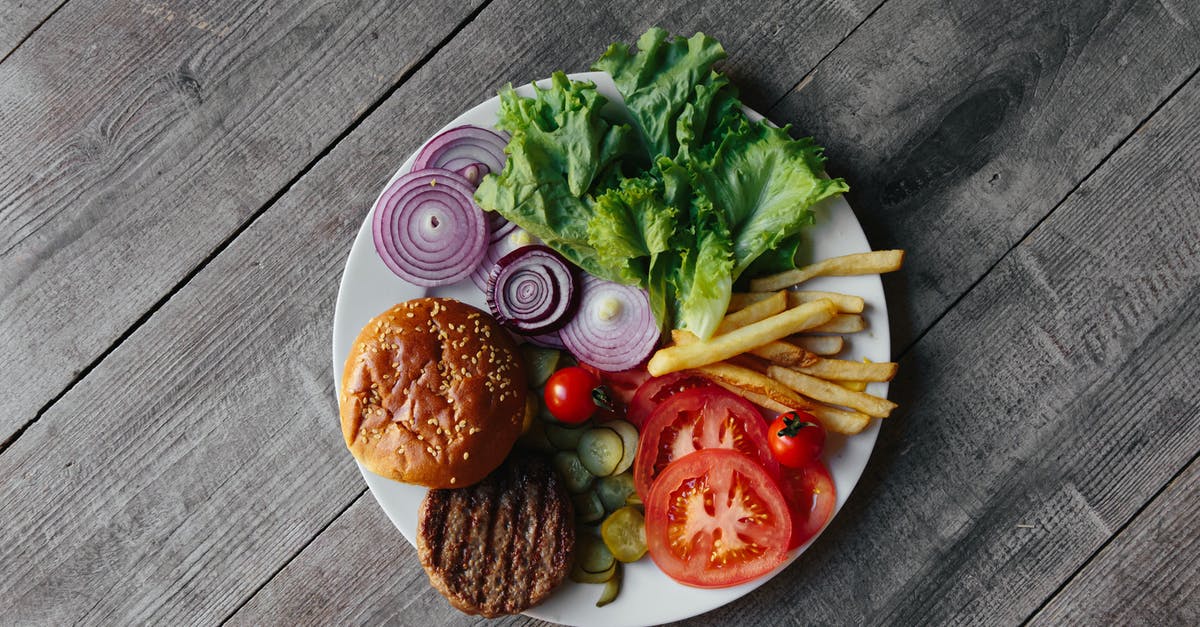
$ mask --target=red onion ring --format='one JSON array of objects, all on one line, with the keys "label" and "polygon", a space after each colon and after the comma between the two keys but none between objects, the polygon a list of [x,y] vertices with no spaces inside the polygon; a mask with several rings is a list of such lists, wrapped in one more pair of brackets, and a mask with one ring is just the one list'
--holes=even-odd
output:
[{"label": "red onion ring", "polygon": [[440,168],[457,172],[463,175],[475,185],[488,173],[499,173],[503,168],[506,160],[504,149],[508,142],[508,137],[485,128],[471,125],[464,125],[445,130],[426,143],[418,153],[413,166],[413,171],[429,168]]},{"label": "red onion ring", "polygon": [[400,277],[411,283],[422,286],[444,285],[464,279],[481,261],[486,251],[488,230],[485,216],[473,199],[473,186],[454,171],[433,168],[411,171],[400,177],[385,191],[374,208],[372,231],[376,250],[387,267]]},{"label": "red onion ring", "polygon": [[524,338],[531,343],[544,348],[549,348],[559,350],[567,350],[565,345],[562,341],[558,330],[553,332],[544,334],[524,336]]},{"label": "red onion ring", "polygon": [[642,289],[603,280],[585,274],[581,283],[580,302],[575,316],[560,330],[559,335],[566,348],[581,362],[585,362],[605,371],[613,372],[631,369],[643,362],[658,345],[660,331],[651,309],[647,293]]},{"label": "red onion ring", "polygon": [[554,250],[542,245],[533,245],[519,248],[500,259],[490,275],[486,292],[488,305],[497,320],[518,333],[532,335],[544,334],[561,328],[571,317],[577,304],[574,272],[571,266]]},{"label": "red onion ring", "polygon": [[519,243],[514,241],[512,235],[520,229],[516,224],[502,219],[503,223],[498,229],[493,230],[489,238],[490,242],[484,257],[480,264],[470,273],[470,278],[479,290],[486,293],[488,289],[488,279],[499,260],[519,248],[537,243],[539,242],[530,235],[528,243]]}]

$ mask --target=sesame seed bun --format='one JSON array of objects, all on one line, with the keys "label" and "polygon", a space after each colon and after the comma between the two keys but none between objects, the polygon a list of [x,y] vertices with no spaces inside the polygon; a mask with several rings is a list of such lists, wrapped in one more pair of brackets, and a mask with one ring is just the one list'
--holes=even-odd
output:
[{"label": "sesame seed bun", "polygon": [[512,338],[487,313],[452,299],[424,298],[401,303],[371,320],[356,339],[346,362],[339,405],[343,435],[347,445],[356,459],[371,471],[394,480],[437,488],[463,487],[479,481],[502,463],[520,434],[524,416],[526,391],[524,367]]}]

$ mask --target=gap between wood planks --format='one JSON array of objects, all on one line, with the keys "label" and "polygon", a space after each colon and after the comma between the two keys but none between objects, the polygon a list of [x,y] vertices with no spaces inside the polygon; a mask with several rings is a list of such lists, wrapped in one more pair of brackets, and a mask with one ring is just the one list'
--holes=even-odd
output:
[{"label": "gap between wood planks", "polygon": [[[1092,177],[1185,87],[1200,75],[1200,65],[1177,85],[1106,154],[1042,216],[1006,250],[966,289],[905,346],[901,349],[894,360],[899,361],[952,310],[969,294],[1006,258],[1024,242]],[[1184,464],[1165,482],[1119,527],[1102,543],[1049,595],[1023,620],[1022,625],[1027,624],[1070,584],[1081,572],[1154,503],[1200,455],[1198,451],[1188,462]],[[333,519],[327,522],[316,535],[300,547],[226,617],[222,624],[227,623],[232,618],[310,545],[334,522],[367,493],[365,488],[347,503]],[[831,49],[791,88],[786,91],[767,108],[768,112],[772,110],[790,94],[808,82],[823,62],[839,48],[888,1],[884,1],[872,11]]]},{"label": "gap between wood planks", "polygon": [[969,294],[1006,258],[1023,243],[1116,153],[1185,87],[1200,74],[1200,66],[1198,66],[1157,105],[1093,167],[1045,214],[1040,218],[1017,240],[1002,254],[965,290],[956,298],[906,345],[899,352],[894,360],[898,362],[951,311]]},{"label": "gap between wood planks", "polygon": [[68,384],[37,411],[34,416],[0,444],[0,456],[51,408],[123,343],[167,302],[235,241],[244,232],[343,140],[359,127],[366,119],[468,25],[493,1],[485,0],[415,63],[405,70],[394,84],[350,123],[347,127],[262,205],[240,224],[199,263],[156,301],[108,347],[76,374]]},{"label": "gap between wood planks", "polygon": [[[87,376],[181,289],[220,254],[342,141],[468,25],[490,4],[492,0],[485,0],[447,35],[401,75],[398,81],[358,116],[335,138],[257,210],[245,220],[194,268],[175,284],[106,349],[76,375],[66,387],[51,399],[29,420],[0,445],[0,455],[80,381]],[[1044,215],[1031,227],[940,314],[900,351],[897,359],[902,358],[935,326],[987,277],[998,264],[1022,243],[1122,147],[1185,86],[1193,80],[1200,71],[1199,67],[1166,96],[1140,123],[1091,169]],[[1027,618],[1026,623],[1040,611],[1072,581],[1106,547],[1132,523],[1171,484],[1169,480],[1149,499],[1106,541],[1094,552]],[[367,493],[365,488],[325,524],[317,534],[302,546],[231,612],[224,622],[233,616],[347,510]],[[815,64],[812,69],[767,109],[772,110],[790,93],[805,84],[823,63],[886,4],[886,0],[870,12]],[[5,60],[66,4],[64,0],[8,53],[0,61]],[[1187,468],[1186,463],[1170,481],[1177,479],[1180,472]]]},{"label": "gap between wood planks", "polygon": [[868,21],[886,4],[888,0],[884,0],[873,9],[856,25],[851,29],[824,55],[813,65],[812,69],[804,75],[790,88],[784,92],[773,102],[766,109],[768,117],[772,111],[792,93],[800,90],[810,82],[820,66]]},{"label": "gap between wood planks", "polygon": [[[27,33],[2,57],[0,57],[0,65],[6,60],[18,49],[52,17],[61,9],[66,5],[69,0],[64,0],[41,20]],[[4,450],[0,447],[0,451]]]},{"label": "gap between wood planks", "polygon": [[1087,566],[1091,563],[1110,545],[1119,537],[1153,504],[1200,458],[1200,451],[1198,451],[1186,462],[1149,498],[1121,525],[1084,560],[1080,563],[1076,569],[1039,604],[1021,623],[1022,627],[1029,624],[1075,580],[1080,576]]},{"label": "gap between wood planks", "polygon": [[233,608],[219,624],[224,626],[241,611],[243,607],[256,597],[259,592],[269,584],[291,563],[302,553],[334,523],[356,503],[366,495],[368,488],[364,487],[361,491],[334,515],[307,541],[300,546],[267,577]]}]

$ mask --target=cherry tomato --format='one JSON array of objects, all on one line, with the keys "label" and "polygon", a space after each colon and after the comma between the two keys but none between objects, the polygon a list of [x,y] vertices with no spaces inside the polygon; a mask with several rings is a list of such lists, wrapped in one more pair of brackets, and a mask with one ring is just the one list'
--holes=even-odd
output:
[{"label": "cherry tomato", "polygon": [[700,449],[719,448],[736,450],[758,463],[772,476],[778,475],[778,464],[772,455],[767,442],[766,424],[756,408],[746,400],[722,388],[715,386],[689,389],[674,395],[656,409],[642,428],[634,464],[634,479],[637,492],[644,497],[650,492],[653,481],[670,463]]},{"label": "cherry tomato", "polygon": [[818,459],[823,448],[826,436],[825,431],[813,416],[805,412],[794,411],[781,414],[771,423],[768,431],[770,448],[781,465],[793,468],[801,468]]},{"label": "cherry tomato", "polygon": [[705,448],[672,462],[656,480],[645,503],[647,548],[653,560],[666,575],[684,584],[704,588],[733,586],[760,577],[784,562],[792,523],[787,504],[775,480],[754,460],[734,450]]},{"label": "cherry tomato", "polygon": [[716,385],[703,376],[685,371],[682,371],[648,379],[638,387],[627,412],[626,419],[640,429],[653,411],[657,406],[675,394],[691,388]]},{"label": "cherry tomato", "polygon": [[596,394],[600,384],[599,378],[579,366],[572,366],[555,371],[547,381],[544,392],[544,399],[546,407],[551,414],[560,421],[568,423],[582,423],[591,417],[598,409]]},{"label": "cherry tomato", "polygon": [[833,515],[837,499],[835,484],[825,466],[818,460],[800,469],[782,468],[779,485],[788,504],[792,522],[791,533],[788,544],[789,551],[805,543],[821,531]]}]

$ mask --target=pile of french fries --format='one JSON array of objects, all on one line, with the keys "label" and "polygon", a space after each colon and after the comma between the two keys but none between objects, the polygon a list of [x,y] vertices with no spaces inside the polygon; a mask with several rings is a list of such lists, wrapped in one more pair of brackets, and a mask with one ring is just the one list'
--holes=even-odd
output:
[{"label": "pile of french fries", "polygon": [[849,255],[828,259],[805,267],[754,280],[750,284],[751,292],[733,294],[728,312],[710,339],[702,341],[686,330],[672,330],[672,344],[656,352],[648,363],[648,372],[655,377],[682,370],[695,370],[760,406],[775,411],[804,410],[818,419],[827,431],[853,435],[865,429],[872,418],[886,418],[897,404],[864,391],[868,382],[890,381],[897,372],[897,363],[854,362],[835,358],[845,346],[843,335],[861,331],[866,327],[862,315],[866,303],[861,297],[831,292],[787,289],[819,276],[845,276],[891,272],[901,268],[904,251],[890,250]]}]

